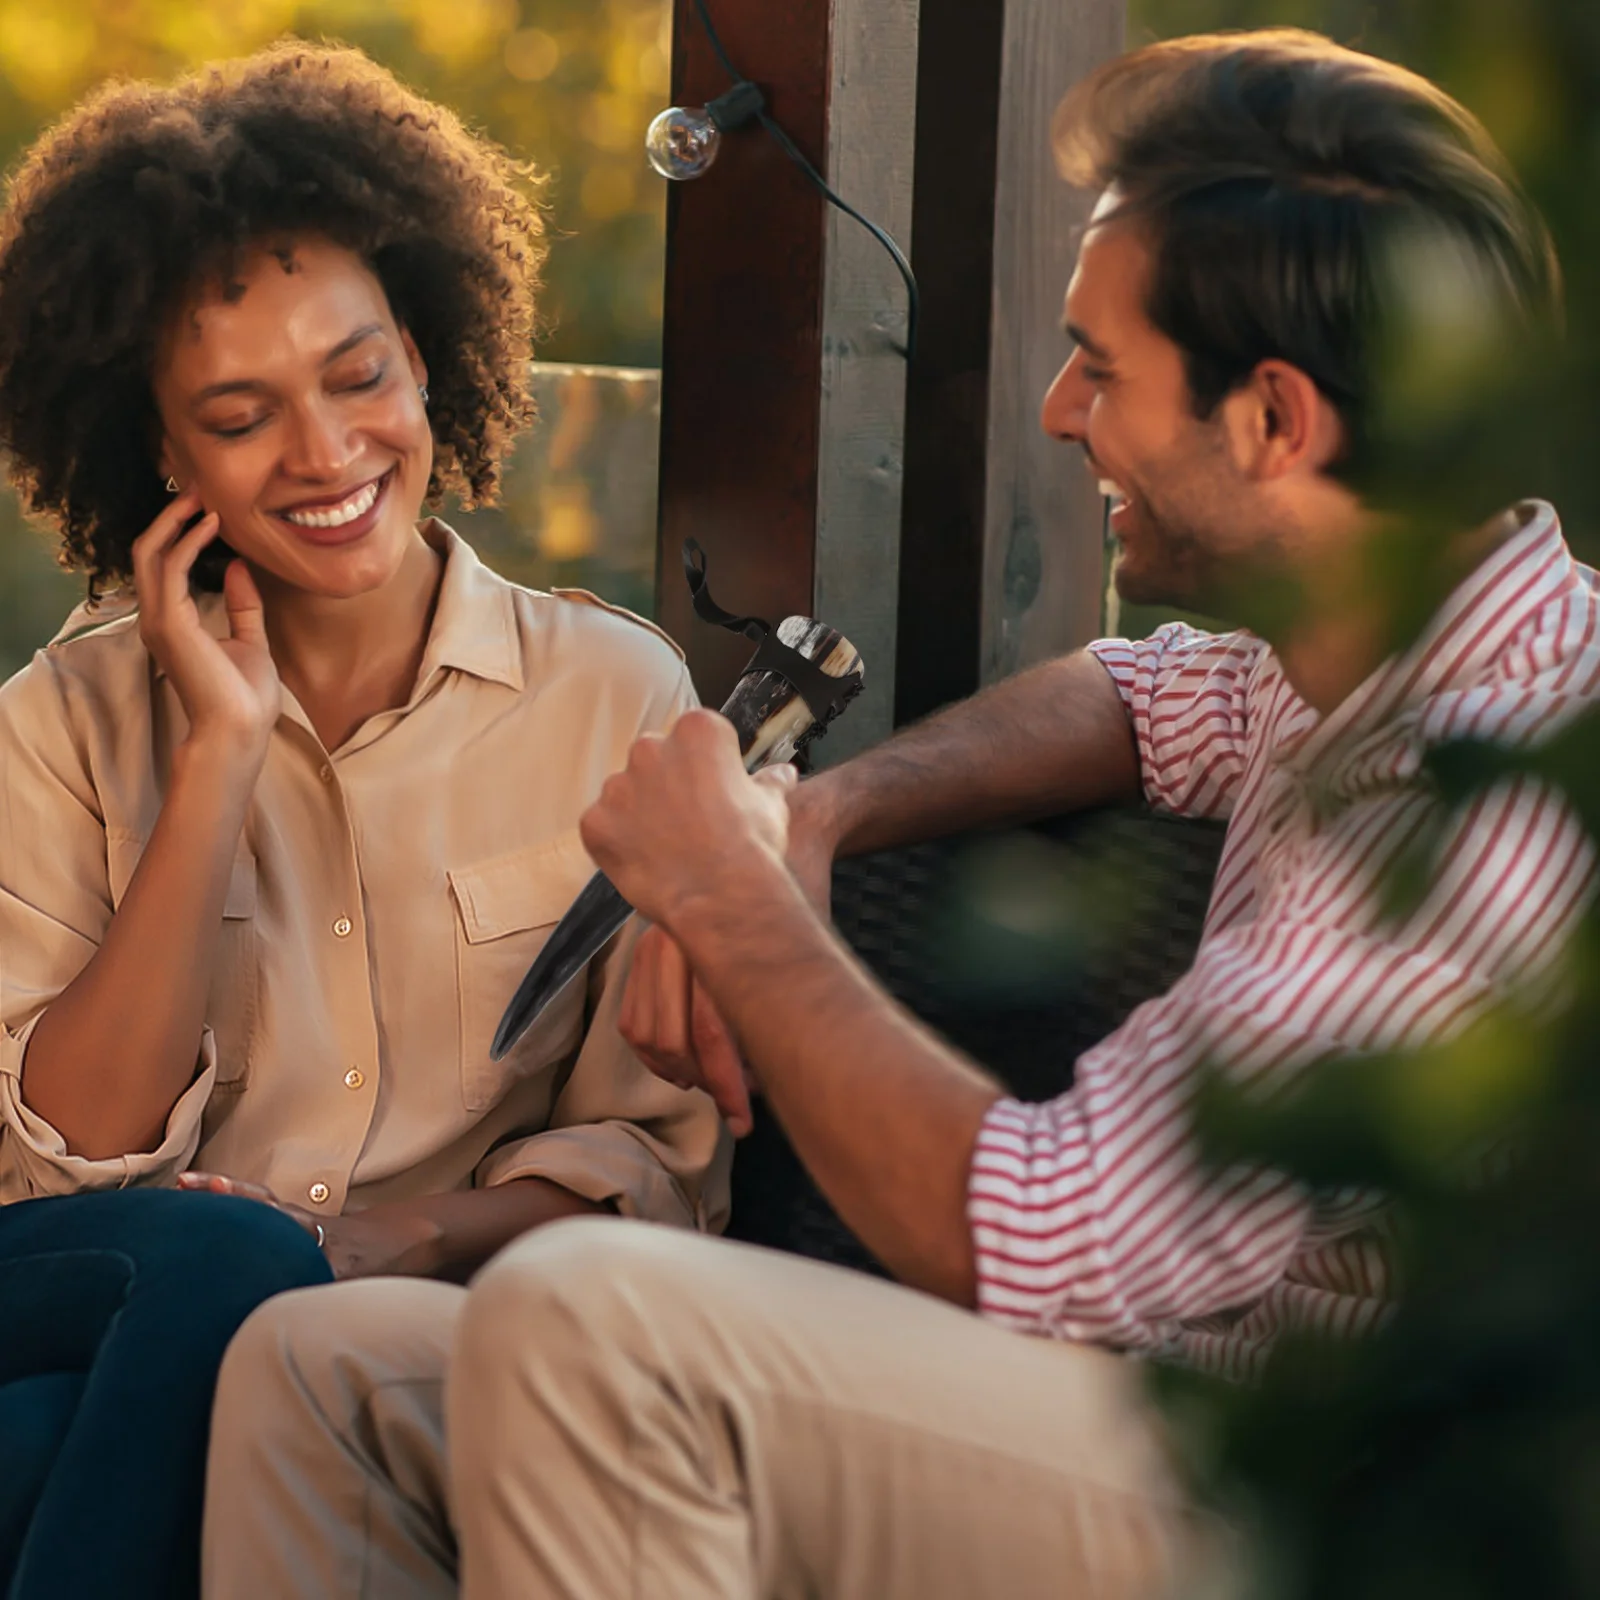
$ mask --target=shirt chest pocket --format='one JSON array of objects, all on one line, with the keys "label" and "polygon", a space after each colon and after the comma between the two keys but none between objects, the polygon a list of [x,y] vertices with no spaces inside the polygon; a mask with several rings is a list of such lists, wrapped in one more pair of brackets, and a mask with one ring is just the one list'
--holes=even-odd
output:
[{"label": "shirt chest pocket", "polygon": [[[257,870],[255,858],[242,843],[231,868],[222,917],[216,935],[213,972],[204,1019],[215,1037],[217,1073],[214,1090],[242,1090],[248,1082],[252,1047],[256,1029],[258,989],[257,913]],[[107,840],[109,884],[114,908],[120,908],[147,841],[135,835],[109,834]]]},{"label": "shirt chest pocket", "polygon": [[586,975],[580,974],[557,996],[514,1048],[499,1063],[490,1060],[490,1046],[504,1012],[528,968],[593,871],[575,832],[447,873],[457,916],[456,956],[459,1002],[462,1093],[467,1109],[482,1110],[495,1103],[516,1082],[566,1059],[581,1039],[586,1013]]}]

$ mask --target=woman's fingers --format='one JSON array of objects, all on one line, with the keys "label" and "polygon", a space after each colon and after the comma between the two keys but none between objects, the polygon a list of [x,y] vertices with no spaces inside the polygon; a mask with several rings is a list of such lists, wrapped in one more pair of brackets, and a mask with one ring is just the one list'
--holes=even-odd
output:
[{"label": "woman's fingers", "polygon": [[134,548],[159,548],[171,542],[203,507],[198,491],[192,487],[175,496],[157,515],[135,541]]},{"label": "woman's fingers", "polygon": [[220,518],[216,512],[208,512],[157,557],[161,570],[162,599],[167,606],[175,607],[190,596],[189,580],[192,569],[201,551],[216,538],[220,529]]},{"label": "woman's fingers", "polygon": [[134,541],[131,550],[135,584],[142,610],[159,602],[160,555],[182,532],[191,519],[201,508],[199,496],[192,490],[186,490],[171,502]]},{"label": "woman's fingers", "polygon": [[300,1206],[281,1201],[265,1186],[222,1174],[199,1171],[186,1171],[178,1175],[177,1186],[186,1191],[225,1194],[266,1204],[288,1216],[313,1235],[319,1233],[322,1227],[317,1217]]},{"label": "woman's fingers", "polygon": [[259,1184],[221,1174],[198,1171],[187,1171],[177,1176],[178,1187],[186,1190],[228,1194],[261,1202],[279,1209],[285,1209],[270,1190]]}]

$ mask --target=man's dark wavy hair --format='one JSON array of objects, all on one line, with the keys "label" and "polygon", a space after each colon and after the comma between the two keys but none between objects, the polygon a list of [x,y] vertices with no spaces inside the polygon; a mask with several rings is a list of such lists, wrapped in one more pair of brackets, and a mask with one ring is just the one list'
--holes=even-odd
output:
[{"label": "man's dark wavy hair", "polygon": [[[86,571],[92,595],[131,576],[131,543],[168,501],[157,467],[161,430],[150,383],[155,353],[169,321],[207,279],[229,284],[244,251],[301,235],[319,235],[358,254],[373,270],[427,365],[435,461],[428,499],[454,488],[472,503],[493,497],[505,449],[533,415],[528,371],[544,242],[534,174],[354,50],[286,43],[165,85],[119,82],[95,92],[30,148],[12,177],[0,239],[0,442],[25,505],[60,529],[63,564]],[[226,554],[208,551],[195,581],[218,588]]]},{"label": "man's dark wavy hair", "polygon": [[1146,309],[1153,324],[1181,348],[1196,415],[1206,417],[1266,359],[1283,359],[1304,371],[1338,410],[1347,430],[1346,466],[1361,455],[1372,418],[1378,342],[1391,328],[1385,282],[1395,242],[1407,236],[1447,240],[1486,293],[1487,314],[1537,337],[1560,326],[1561,276],[1548,231],[1480,122],[1439,88],[1405,69],[1297,29],[1192,36],[1150,45],[1109,62],[1072,91],[1058,110],[1054,133],[1058,164],[1069,182],[1119,191],[1122,203],[1111,215],[1136,218],[1150,231],[1156,258]]}]

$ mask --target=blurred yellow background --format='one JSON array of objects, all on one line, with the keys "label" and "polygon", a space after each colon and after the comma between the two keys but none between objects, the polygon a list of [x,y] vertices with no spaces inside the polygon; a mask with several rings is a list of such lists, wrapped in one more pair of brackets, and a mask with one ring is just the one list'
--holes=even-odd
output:
[{"label": "blurred yellow background", "polygon": [[[539,359],[553,365],[538,381],[545,420],[516,456],[500,509],[453,518],[501,570],[523,582],[588,586],[642,610],[653,602],[655,442],[666,186],[643,159],[644,129],[669,98],[669,0],[160,0],[0,0],[0,161],[8,165],[39,131],[94,84],[111,75],[166,77],[211,59],[248,52],[285,35],[350,42],[547,173],[551,242]],[[1568,264],[1574,310],[1595,304],[1596,210],[1579,153],[1598,138],[1600,0],[1232,0],[1129,0],[1129,42],[1210,27],[1300,23],[1409,64],[1435,77],[1482,116],[1551,216]],[[0,679],[21,665],[76,601],[79,585],[56,570],[45,538],[24,527],[9,494],[0,486]],[[1569,469],[1542,481],[1585,544],[1600,515],[1585,444],[1550,452]],[[1128,631],[1145,631],[1160,617],[1132,607],[1119,618]],[[1547,437],[1556,418],[1538,419]]]},{"label": "blurred yellow background", "polygon": [[[655,386],[650,372],[595,373],[594,364],[651,370],[659,361],[665,188],[642,157],[644,131],[669,94],[670,11],[661,0],[252,0],[0,0],[0,162],[8,166],[39,132],[94,85],[111,76],[168,78],[208,60],[244,54],[286,35],[353,44],[551,176],[545,196],[551,233],[539,358],[554,365],[537,384],[552,438],[534,437],[517,456],[499,509],[451,519],[507,574],[524,581],[597,587],[623,603],[648,610],[653,582]],[[21,666],[79,598],[79,581],[56,570],[45,536],[24,525],[8,492],[0,487],[0,680]]]},{"label": "blurred yellow background", "polygon": [[643,130],[667,99],[670,42],[668,9],[659,0],[502,0],[209,0],[0,0],[0,160],[8,163],[35,133],[92,86],[108,76],[166,77],[214,58],[246,53],[286,34],[357,44],[420,91],[457,109],[475,126],[555,175],[550,197],[555,236],[570,242],[551,256],[547,304],[552,326],[543,354],[548,358],[653,365],[659,341],[663,188],[641,160]]}]

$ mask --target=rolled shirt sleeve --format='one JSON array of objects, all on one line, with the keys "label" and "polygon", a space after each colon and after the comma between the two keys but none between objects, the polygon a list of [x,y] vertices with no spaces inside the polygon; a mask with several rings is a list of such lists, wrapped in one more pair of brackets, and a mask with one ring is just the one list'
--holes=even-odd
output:
[{"label": "rolled shirt sleeve", "polygon": [[1227,818],[1231,813],[1242,786],[1247,763],[1248,693],[1253,673],[1266,648],[1261,640],[1242,632],[1208,634],[1182,623],[1169,623],[1144,640],[1104,639],[1087,647],[1112,678],[1130,718],[1137,743],[1144,796],[1148,804],[1177,815],[1195,818]]},{"label": "rolled shirt sleeve", "polygon": [[71,1154],[62,1135],[27,1105],[22,1096],[22,1061],[29,1037],[40,1020],[36,1017],[17,1032],[8,1027],[0,1031],[0,1204],[22,1199],[141,1185],[170,1185],[192,1162],[200,1141],[202,1119],[216,1076],[215,1043],[209,1027],[202,1033],[201,1072],[172,1108],[160,1144],[152,1151],[93,1160]]},{"label": "rolled shirt sleeve", "polygon": [[82,970],[99,947],[113,915],[106,835],[88,764],[74,736],[75,717],[48,653],[43,652],[0,693],[0,886],[0,1204],[29,1197],[170,1181],[194,1155],[215,1072],[215,1044],[208,1029],[203,1037],[195,1081],[174,1106],[158,1149],[95,1161],[72,1155],[61,1133],[29,1107],[23,1093],[24,1060],[29,1040],[45,1010]]},{"label": "rolled shirt sleeve", "polygon": [[556,1100],[547,1129],[502,1143],[478,1166],[476,1184],[489,1186],[531,1177],[544,1178],[592,1202],[609,1205],[625,1216],[718,1232],[728,1219],[731,1142],[708,1095],[677,1089],[649,1072],[627,1046],[616,1026],[627,973],[641,929],[634,918],[590,968],[590,1021],[570,1074]]}]

